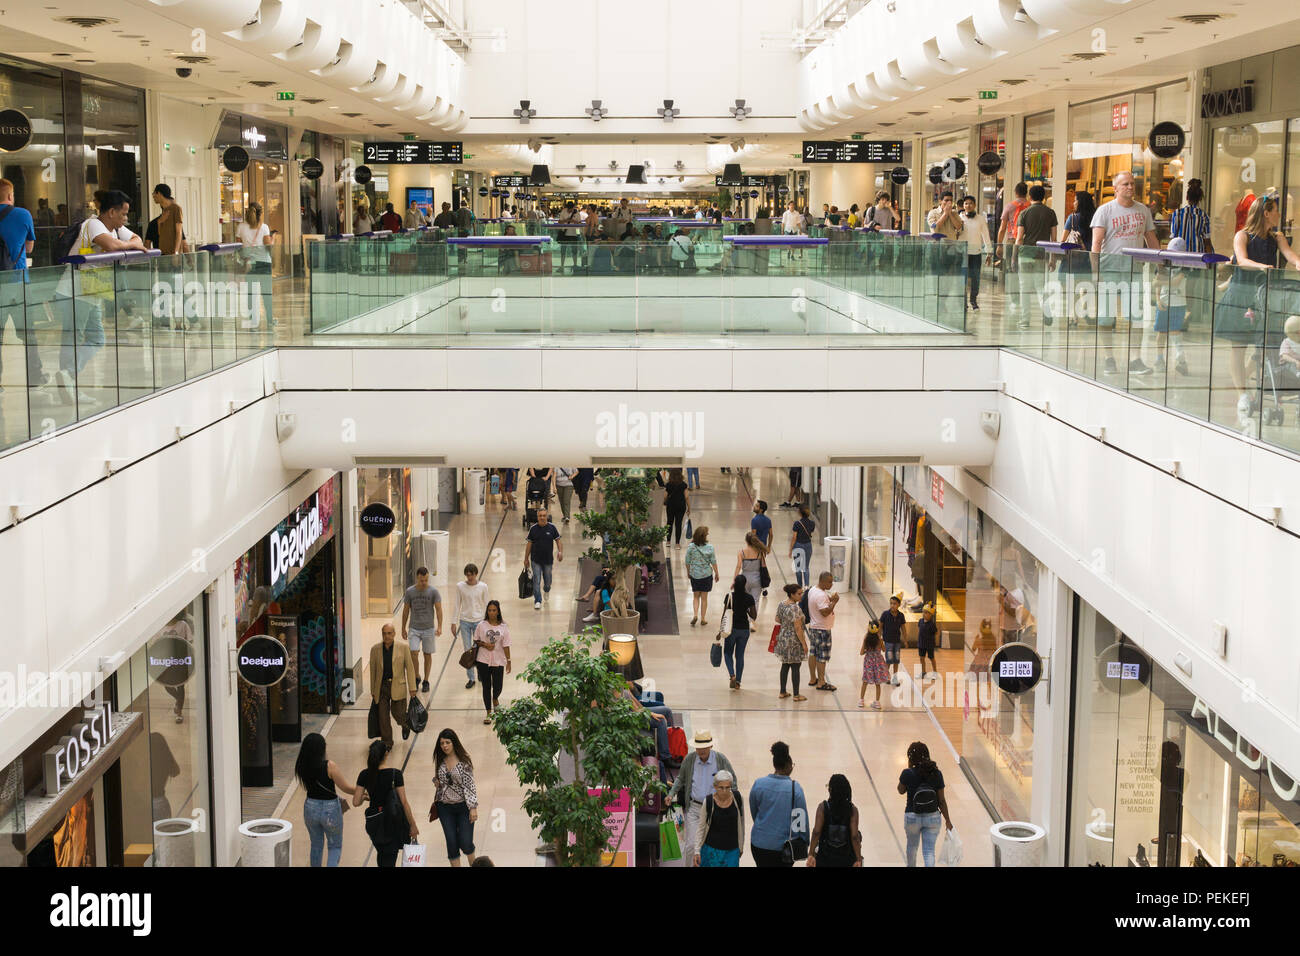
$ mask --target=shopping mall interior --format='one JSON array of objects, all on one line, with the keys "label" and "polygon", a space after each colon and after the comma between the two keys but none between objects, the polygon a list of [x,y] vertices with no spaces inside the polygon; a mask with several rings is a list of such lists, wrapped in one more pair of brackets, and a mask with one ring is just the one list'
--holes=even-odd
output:
[{"label": "shopping mall interior", "polygon": [[29,12],[0,11],[0,690],[0,865],[17,867],[736,866],[1250,868],[1300,865],[1300,630],[1290,603],[1300,559],[1300,206],[1300,10],[1254,0],[1191,8],[1171,0],[666,0],[631,12],[611,0],[64,0]]}]

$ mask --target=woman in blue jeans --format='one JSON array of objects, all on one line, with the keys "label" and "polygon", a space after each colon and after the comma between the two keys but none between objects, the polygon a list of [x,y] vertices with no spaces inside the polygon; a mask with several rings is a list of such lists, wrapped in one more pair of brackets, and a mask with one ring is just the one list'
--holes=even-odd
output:
[{"label": "woman in blue jeans", "polygon": [[812,535],[816,528],[816,523],[806,505],[799,505],[800,516],[793,524],[789,556],[791,558],[796,581],[801,587],[808,588],[810,584],[810,570],[812,554]]},{"label": "woman in blue jeans", "polygon": [[907,840],[906,865],[914,868],[917,847],[920,843],[925,867],[935,867],[935,847],[942,822],[949,831],[953,828],[945,798],[943,777],[932,758],[925,743],[917,741],[911,744],[907,750],[908,766],[900,776],[897,793],[906,794],[905,827]]},{"label": "woman in blue jeans", "polygon": [[430,822],[436,816],[443,829],[450,865],[454,867],[461,866],[460,856],[463,851],[471,867],[475,860],[473,830],[478,814],[478,800],[471,759],[455,732],[448,728],[440,732],[435,749],[435,798],[430,810]]},{"label": "woman in blue jeans", "polygon": [[730,630],[724,641],[724,659],[730,680],[730,689],[739,690],[743,675],[745,650],[750,636],[750,624],[757,619],[757,612],[754,600],[748,589],[748,580],[744,574],[737,574],[734,580],[732,591],[729,596],[731,619]]},{"label": "woman in blue jeans", "polygon": [[328,844],[327,867],[338,867],[342,848],[343,809],[338,789],[352,797],[356,788],[347,781],[339,767],[327,757],[325,737],[317,733],[310,733],[303,739],[296,765],[296,775],[305,792],[304,821],[310,840],[310,866],[319,868],[327,840]]}]

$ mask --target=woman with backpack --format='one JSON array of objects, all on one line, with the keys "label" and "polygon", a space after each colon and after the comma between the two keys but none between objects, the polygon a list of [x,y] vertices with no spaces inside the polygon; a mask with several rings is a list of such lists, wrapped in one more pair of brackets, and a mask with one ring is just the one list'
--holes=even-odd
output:
[{"label": "woman with backpack", "polygon": [[744,844],[745,829],[743,800],[735,788],[734,776],[726,770],[720,770],[713,776],[713,793],[706,797],[699,832],[700,836],[692,864],[701,867],[738,867]]},{"label": "woman with backpack", "polygon": [[341,768],[327,757],[325,738],[318,733],[310,733],[303,738],[295,769],[296,777],[305,791],[304,824],[310,837],[310,866],[319,868],[328,838],[327,867],[337,867],[341,858],[344,808],[338,789],[355,798],[356,788],[348,784]]},{"label": "woman with backpack", "polygon": [[858,810],[852,801],[851,785],[843,774],[833,774],[828,783],[829,798],[818,806],[810,842],[807,867],[862,867],[861,839]]},{"label": "woman with backpack", "polygon": [[898,793],[907,795],[904,818],[907,840],[906,865],[914,868],[917,846],[921,845],[924,867],[935,867],[935,847],[942,822],[949,831],[953,829],[945,797],[943,776],[932,759],[925,743],[917,741],[910,745],[907,752],[908,766],[900,775]]},{"label": "woman with backpack", "polygon": [[473,840],[473,829],[478,816],[478,800],[471,758],[454,731],[449,728],[440,731],[435,749],[435,798],[430,810],[429,821],[437,820],[441,823],[446,841],[449,862],[452,867],[461,867],[460,855],[463,850],[471,867],[475,861],[475,848]]},{"label": "woman with backpack", "polygon": [[388,766],[389,750],[382,740],[375,740],[370,745],[366,767],[358,776],[352,800],[354,807],[368,800],[369,805],[365,813],[365,827],[377,853],[377,865],[381,867],[395,867],[398,855],[405,843],[417,843],[419,833],[418,826],[406,798],[403,774],[399,768]]}]

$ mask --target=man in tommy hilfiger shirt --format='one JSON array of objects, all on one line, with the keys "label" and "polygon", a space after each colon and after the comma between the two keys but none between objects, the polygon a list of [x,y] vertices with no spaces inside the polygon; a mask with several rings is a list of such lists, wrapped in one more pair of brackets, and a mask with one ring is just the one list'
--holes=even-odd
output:
[{"label": "man in tommy hilfiger shirt", "polygon": [[[1135,200],[1135,179],[1132,173],[1126,170],[1117,174],[1113,180],[1115,199],[1102,204],[1095,212],[1091,222],[1092,234],[1091,251],[1094,255],[1094,270],[1099,269],[1103,281],[1109,265],[1117,274],[1129,275],[1129,266],[1114,259],[1126,248],[1160,248],[1152,215],[1148,207]],[[1141,316],[1130,313],[1132,296],[1121,295],[1098,297],[1097,306],[1098,326],[1114,330],[1120,313],[1127,313],[1131,322],[1140,322]],[[1105,374],[1118,374],[1109,339],[1102,339],[1106,356],[1103,370]],[[1128,370],[1131,374],[1144,375],[1153,371],[1141,359],[1140,352],[1130,361]],[[1102,301],[1105,297],[1116,301]]]}]

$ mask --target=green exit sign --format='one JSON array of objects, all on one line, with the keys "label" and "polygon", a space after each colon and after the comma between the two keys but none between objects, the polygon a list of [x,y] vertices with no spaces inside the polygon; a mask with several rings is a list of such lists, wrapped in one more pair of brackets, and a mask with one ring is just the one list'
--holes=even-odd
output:
[{"label": "green exit sign", "polygon": [[405,142],[406,141],[410,142],[411,141],[416,141],[417,137],[413,134],[405,134],[403,138]]},{"label": "green exit sign", "polygon": [[981,100],[996,100],[998,97],[998,90],[980,90],[978,97]]},{"label": "green exit sign", "polygon": [[850,135],[852,140],[859,141],[864,139],[864,134],[858,133],[854,133]]},{"label": "green exit sign", "polygon": [[463,160],[470,160],[474,157],[473,156],[469,154],[463,154],[463,157],[462,155]]},{"label": "green exit sign", "polygon": [[295,91],[279,91],[276,98],[280,101],[294,101],[296,97]]}]

